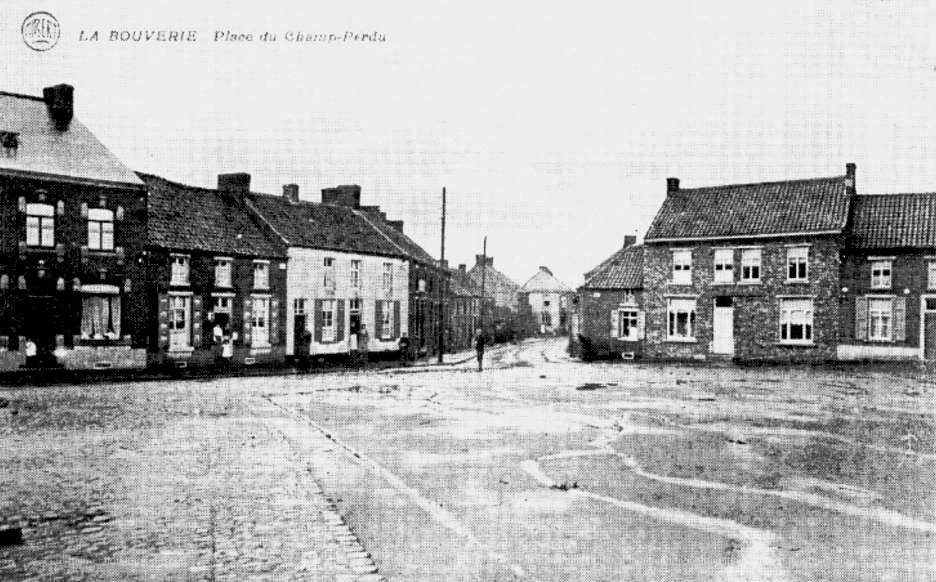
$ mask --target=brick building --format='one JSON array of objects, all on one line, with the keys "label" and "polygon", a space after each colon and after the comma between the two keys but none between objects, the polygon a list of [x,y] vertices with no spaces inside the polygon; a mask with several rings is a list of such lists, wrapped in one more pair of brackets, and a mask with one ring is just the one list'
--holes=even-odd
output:
[{"label": "brick building", "polygon": [[525,305],[532,315],[533,323],[533,332],[545,335],[565,334],[568,330],[568,314],[574,291],[565,284],[558,280],[546,266],[540,266],[537,272],[520,287],[517,293],[518,305]]},{"label": "brick building", "polygon": [[532,333],[532,315],[527,304],[520,304],[518,297],[519,285],[494,267],[494,260],[493,256],[475,255],[476,261],[474,266],[468,271],[468,275],[479,289],[483,289],[484,300],[482,308],[485,333],[495,341],[504,341],[515,335],[525,336]]},{"label": "brick building", "polygon": [[838,355],[840,359],[936,359],[936,193],[913,194],[863,195],[855,197],[847,249],[842,263],[839,337]]},{"label": "brick building", "polygon": [[624,246],[595,268],[585,274],[585,282],[578,290],[572,319],[571,346],[573,355],[589,360],[608,357],[623,357],[629,359],[642,356],[646,324],[643,293],[643,263],[644,247],[636,244],[636,236],[626,236]]},{"label": "brick building", "polygon": [[480,328],[480,322],[482,299],[480,289],[468,275],[465,264],[460,264],[457,269],[451,270],[447,321],[447,347],[449,351],[466,350],[472,348],[476,330]]},{"label": "brick building", "polygon": [[147,213],[145,185],[74,117],[73,87],[62,84],[44,89],[43,98],[0,92],[0,243],[0,370],[13,370],[27,364],[27,351],[36,351],[28,366],[61,366],[67,368],[134,368],[146,365],[145,277],[143,257]]},{"label": "brick building", "polygon": [[232,364],[283,362],[285,348],[286,253],[244,205],[250,184],[249,174],[226,174],[218,176],[218,189],[209,189],[184,185],[141,172],[140,177],[149,187],[149,219],[147,235],[149,283],[148,294],[150,340],[149,363],[188,366],[214,365],[222,354],[224,342],[232,345]]},{"label": "brick building", "polygon": [[666,198],[645,236],[644,265],[644,296],[647,321],[645,353],[648,357],[702,359],[716,357],[755,360],[799,361],[828,360],[836,358],[840,312],[840,257],[845,249],[850,204],[855,195],[855,165],[847,164],[845,176],[814,179],[687,189],[680,189],[678,179],[668,178]]}]

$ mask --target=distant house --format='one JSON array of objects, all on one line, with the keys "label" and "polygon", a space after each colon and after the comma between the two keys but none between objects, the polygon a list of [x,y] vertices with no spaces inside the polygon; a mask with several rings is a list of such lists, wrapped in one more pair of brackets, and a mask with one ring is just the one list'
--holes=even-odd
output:
[{"label": "distant house", "polygon": [[285,352],[286,253],[284,248],[246,207],[250,184],[250,174],[223,174],[218,176],[218,189],[209,189],[185,185],[140,172],[139,177],[148,185],[150,207],[147,238],[149,276],[148,303],[151,316],[150,363],[195,366],[213,365],[222,357],[225,343],[231,344],[231,363],[243,364],[283,362]]},{"label": "distant house", "polygon": [[847,360],[864,359],[936,359],[936,193],[911,194],[860,195],[855,198],[848,244],[842,263],[838,358]]},{"label": "distant house", "polygon": [[656,358],[736,358],[754,360],[801,361],[830,360],[836,357],[840,316],[840,258],[845,250],[850,206],[855,194],[855,165],[847,164],[845,175],[826,178],[681,189],[677,178],[668,179],[666,197],[644,240],[644,303],[647,316],[645,355]]},{"label": "distant house", "polygon": [[527,333],[525,322],[529,314],[521,311],[517,296],[520,286],[494,267],[494,258],[490,256],[476,255],[476,263],[467,273],[477,287],[483,289],[484,299],[484,316],[485,332],[497,341],[504,341],[517,332]]},{"label": "distant house", "polygon": [[595,268],[585,274],[585,283],[578,289],[571,336],[572,353],[587,360],[606,357],[624,357],[630,359],[642,356],[645,335],[646,319],[643,302],[643,246],[636,245],[636,236],[626,236],[624,246]]},{"label": "distant house", "polygon": [[106,148],[74,115],[74,87],[63,84],[45,88],[41,97],[0,92],[0,304],[0,370],[15,370],[22,366],[80,368],[141,368],[146,364],[147,322],[144,246],[147,213],[145,184]]},{"label": "distant house", "polygon": [[564,334],[568,331],[569,310],[574,291],[555,277],[548,267],[540,266],[538,270],[518,291],[518,303],[527,305],[532,315],[536,333],[547,335]]},{"label": "distant house", "polygon": [[460,264],[457,269],[451,270],[450,280],[447,321],[448,334],[447,345],[450,351],[464,350],[472,348],[476,330],[480,328],[480,320],[482,300],[480,289],[468,275],[465,264]]}]

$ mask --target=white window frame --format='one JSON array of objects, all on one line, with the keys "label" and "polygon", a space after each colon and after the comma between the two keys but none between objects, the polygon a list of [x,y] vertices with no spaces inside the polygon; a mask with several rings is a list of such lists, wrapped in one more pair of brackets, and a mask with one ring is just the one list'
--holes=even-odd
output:
[{"label": "white window frame", "polygon": [[216,257],[213,259],[214,273],[214,286],[222,288],[228,288],[232,287],[233,260],[229,257]]},{"label": "white window frame", "polygon": [[734,263],[734,249],[715,249],[713,255],[713,282],[719,284],[734,284],[734,273],[733,269]]},{"label": "white window frame", "polygon": [[[667,299],[667,341],[675,341],[692,342],[696,341],[695,335],[697,322],[697,300],[694,298],[688,298],[672,297]],[[678,334],[679,326],[679,314],[686,314],[686,334]]]},{"label": "white window frame", "polygon": [[747,249],[741,249],[741,283],[746,283],[751,284],[762,282],[762,249],[758,248],[749,248]]},{"label": "white window frame", "polygon": [[170,285],[183,286],[189,285],[190,275],[190,259],[189,255],[177,254],[170,254]]},{"label": "white window frame", "polygon": [[323,257],[323,287],[327,289],[334,289],[336,284],[335,281],[335,261],[334,257]]},{"label": "white window frame", "polygon": [[[786,282],[799,283],[808,282],[809,278],[809,254],[810,248],[807,246],[792,246],[787,248],[786,271]],[[795,272],[795,277],[790,277],[790,272],[792,266]]]},{"label": "white window frame", "polygon": [[108,251],[114,250],[114,211],[103,208],[88,208],[87,227],[88,250]]},{"label": "white window frame", "polygon": [[383,290],[386,295],[392,295],[393,291],[393,263],[386,262],[388,263],[383,263]]},{"label": "white window frame", "polygon": [[868,301],[867,305],[868,311],[867,317],[868,331],[867,336],[870,341],[889,342],[893,341],[893,326],[894,322],[893,311],[893,298],[889,297],[868,297]]},{"label": "white window frame", "polygon": [[871,259],[871,283],[870,288],[878,290],[883,289],[887,290],[892,288],[892,272],[893,262],[889,259]]},{"label": "white window frame", "polygon": [[[814,299],[806,297],[787,297],[779,299],[779,325],[778,336],[781,344],[798,345],[813,345],[815,332],[814,317]],[[794,326],[801,326],[801,338],[793,338]]]},{"label": "white window frame", "polygon": [[678,285],[692,285],[692,249],[675,249],[671,251],[672,255],[672,283]]},{"label": "white window frame", "polygon": [[267,260],[253,260],[253,285],[254,289],[269,289],[270,271],[270,262]]},{"label": "white window frame", "polygon": [[[618,309],[618,322],[617,339],[627,341],[636,341],[639,336],[639,310],[635,307],[623,307]],[[625,325],[625,321],[627,324],[627,333],[624,333]]]},{"label": "white window frame", "polygon": [[251,348],[265,348],[270,346],[270,297],[266,295],[259,295],[255,296],[251,296]]},{"label": "white window frame", "polygon": [[318,314],[321,319],[321,340],[323,343],[328,342],[334,342],[336,337],[335,313],[336,307],[336,301],[332,299],[324,299],[322,302],[322,312]]},{"label": "white window frame", "polygon": [[352,259],[350,266],[350,281],[352,289],[359,289],[361,280],[360,273],[361,275],[361,260],[357,259]]},{"label": "white window frame", "polygon": [[54,247],[55,231],[55,210],[53,206],[49,204],[39,203],[28,203],[26,206],[26,245],[32,247],[40,247],[49,248]]},{"label": "white window frame", "polygon": [[381,331],[381,340],[390,340],[393,336],[393,301],[388,300],[384,302],[382,313],[383,321]]},{"label": "white window frame", "polygon": [[[169,294],[169,309],[168,318],[170,351],[177,350],[187,350],[192,348],[192,298],[190,294]],[[179,314],[181,309],[181,327],[177,327],[180,321],[176,316]]]},{"label": "white window frame", "polygon": [[927,259],[927,290],[936,290],[936,259]]},{"label": "white window frame", "polygon": [[293,312],[295,316],[305,315],[306,313],[305,304],[306,306],[306,298],[294,298],[293,303]]},{"label": "white window frame", "polygon": [[223,313],[231,316],[233,313],[233,306],[234,294],[212,294],[212,313],[217,314]]}]

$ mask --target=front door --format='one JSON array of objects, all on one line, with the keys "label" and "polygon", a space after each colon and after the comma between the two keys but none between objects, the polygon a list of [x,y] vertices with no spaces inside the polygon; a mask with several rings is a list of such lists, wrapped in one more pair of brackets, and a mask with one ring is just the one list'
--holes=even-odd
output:
[{"label": "front door", "polygon": [[308,357],[310,348],[306,329],[307,323],[307,316],[304,314],[296,314],[294,317],[294,328],[293,332],[294,346],[294,355],[298,357]]},{"label": "front door", "polygon": [[924,359],[931,361],[936,360],[936,297],[924,297],[923,328],[923,341]]},{"label": "front door", "polygon": [[713,320],[713,337],[712,352],[716,354],[733,355],[734,351],[733,298],[729,297],[715,297]]},{"label": "front door", "polygon": [[26,337],[34,342],[36,349],[36,360],[32,363],[36,365],[46,365],[54,362],[53,353],[56,347],[56,331],[60,328],[57,316],[58,312],[54,296],[34,295],[29,297],[27,303],[28,307],[24,313]]}]

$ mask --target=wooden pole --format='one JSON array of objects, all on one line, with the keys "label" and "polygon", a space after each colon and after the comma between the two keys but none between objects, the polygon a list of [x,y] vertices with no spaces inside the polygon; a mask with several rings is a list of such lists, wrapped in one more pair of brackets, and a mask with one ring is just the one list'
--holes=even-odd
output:
[{"label": "wooden pole", "polygon": [[483,243],[482,266],[481,296],[480,328],[484,334],[484,320],[486,296],[485,295],[486,271],[486,258],[487,236],[484,236]]},{"label": "wooden pole", "polygon": [[443,364],[445,325],[445,296],[447,289],[448,273],[445,264],[445,235],[446,213],[446,188],[443,186],[442,193],[441,237],[440,270],[441,276],[439,282],[439,308],[440,312],[438,330],[438,363]]}]

